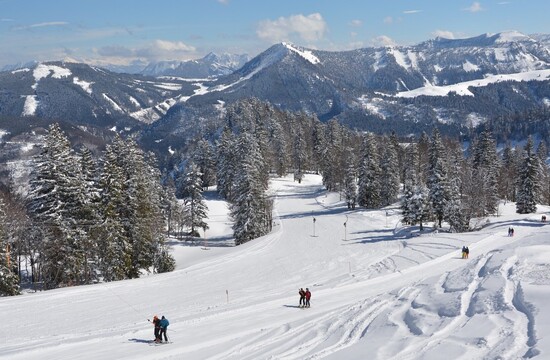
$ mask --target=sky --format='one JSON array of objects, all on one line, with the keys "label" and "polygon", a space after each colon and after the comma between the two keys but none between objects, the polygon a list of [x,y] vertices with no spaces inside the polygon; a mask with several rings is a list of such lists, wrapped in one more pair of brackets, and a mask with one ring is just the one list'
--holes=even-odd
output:
[{"label": "sky", "polygon": [[[300,185],[291,176],[271,179],[270,191],[274,196],[274,225],[271,234],[234,247],[226,203],[213,195],[213,191],[206,193],[209,229],[201,241],[191,242],[172,241],[170,247],[177,263],[176,271],[129,280],[63,288],[0,299],[0,313],[4,314],[0,328],[0,359],[19,360],[112,360],[314,360],[364,360],[493,359],[506,360],[550,358],[550,244],[550,225],[540,220],[550,207],[540,205],[536,214],[516,214],[514,202],[499,203],[498,215],[471,221],[478,231],[450,234],[446,223],[438,233],[427,223],[424,231],[401,224],[398,203],[385,209],[358,209],[350,211],[337,193],[326,192],[320,175],[307,174]],[[168,336],[171,344],[152,345],[153,327],[149,321],[156,315],[169,318]],[[299,308],[298,288],[309,288],[312,294],[310,308]],[[461,249],[465,244],[470,250],[469,259],[461,259]],[[507,236],[509,226],[514,228],[514,237]]]},{"label": "sky", "polygon": [[550,32],[547,16],[550,11],[550,2],[546,0],[393,0],[389,1],[367,0],[157,0],[0,0],[0,66],[35,60],[42,61],[71,59],[99,65],[103,63],[125,65],[133,63],[147,63],[162,60],[184,60],[200,58],[211,52],[256,55],[276,43],[285,41],[313,49],[328,50],[343,50],[382,45],[412,45],[435,37],[460,38],[511,30],[516,30],[526,34]]}]

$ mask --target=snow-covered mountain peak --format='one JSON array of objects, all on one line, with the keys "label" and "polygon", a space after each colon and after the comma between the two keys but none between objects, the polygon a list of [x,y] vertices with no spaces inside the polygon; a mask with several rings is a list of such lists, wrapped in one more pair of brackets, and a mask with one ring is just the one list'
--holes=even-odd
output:
[{"label": "snow-covered mountain peak", "polygon": [[511,31],[507,31],[499,33],[495,35],[495,43],[503,43],[518,42],[529,41],[531,42],[536,41],[535,40],[524,34],[520,32],[513,30]]},{"label": "snow-covered mountain peak", "polygon": [[293,52],[299,55],[305,59],[313,64],[316,64],[321,63],[320,62],[319,58],[314,55],[311,50],[308,50],[300,48],[289,43],[283,42],[282,45]]}]

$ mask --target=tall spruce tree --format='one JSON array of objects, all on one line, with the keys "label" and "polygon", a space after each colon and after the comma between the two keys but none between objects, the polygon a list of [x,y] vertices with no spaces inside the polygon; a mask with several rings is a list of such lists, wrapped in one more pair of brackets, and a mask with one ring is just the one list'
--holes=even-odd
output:
[{"label": "tall spruce tree", "polygon": [[414,224],[416,218],[414,214],[415,208],[414,209],[412,201],[419,178],[417,174],[418,158],[417,145],[412,141],[406,148],[405,156],[403,194],[401,202],[402,216],[402,221],[406,224]]},{"label": "tall spruce tree", "polygon": [[376,140],[372,133],[368,133],[364,136],[362,151],[362,158],[359,166],[358,185],[358,205],[369,208],[378,208],[381,204],[381,192],[380,175],[381,171],[379,165],[379,157]]},{"label": "tall spruce tree", "polygon": [[44,236],[41,245],[39,261],[42,269],[42,275],[45,288],[54,288],[61,284],[72,285],[84,281],[86,272],[84,243],[82,225],[79,218],[83,203],[80,191],[85,187],[82,183],[80,161],[71,148],[69,141],[58,124],[52,124],[49,128],[42,151],[35,160],[36,165],[32,175],[29,207],[29,211],[35,223],[42,227]]},{"label": "tall spruce tree", "polygon": [[0,195],[0,297],[17,295],[20,293],[19,278],[18,274],[13,270],[18,270],[17,262],[12,256],[12,246],[9,232],[8,219],[5,210],[6,207],[3,199]]},{"label": "tall spruce tree", "polygon": [[380,165],[380,189],[381,205],[386,206],[395,202],[399,193],[400,187],[400,177],[398,156],[397,149],[394,144],[388,138],[384,138],[382,143],[387,144],[383,147]]},{"label": "tall spruce tree", "polygon": [[231,215],[234,221],[233,227],[236,245],[244,243],[252,239],[259,237],[268,233],[271,229],[272,216],[271,215],[272,205],[265,192],[268,184],[262,184],[262,178],[260,174],[261,165],[263,161],[258,145],[252,135],[245,132],[239,136],[237,148],[237,153],[240,165],[238,174],[236,174],[233,199],[230,206]]},{"label": "tall spruce tree", "polygon": [[357,180],[356,161],[355,156],[352,149],[348,148],[346,151],[346,158],[345,162],[348,164],[346,169],[346,173],[344,179],[344,195],[347,205],[348,209],[355,209],[356,204],[357,200],[357,187],[356,178]]},{"label": "tall spruce tree", "polygon": [[449,199],[448,170],[447,172],[446,156],[445,152],[439,131],[435,128],[433,132],[429,150],[429,162],[427,186],[429,190],[429,199],[431,210],[437,220],[437,224],[440,228],[445,217],[445,212]]},{"label": "tall spruce tree", "polygon": [[535,151],[532,138],[529,136],[524,149],[525,155],[523,163],[519,170],[519,177],[517,183],[517,187],[516,212],[521,214],[534,213],[537,209],[537,203],[540,202],[541,177],[540,170],[540,160]]},{"label": "tall spruce tree", "polygon": [[101,195],[100,213],[102,217],[102,221],[98,230],[100,234],[98,244],[99,262],[98,266],[105,281],[111,281],[124,279],[128,277],[129,269],[131,268],[132,250],[128,232],[126,226],[126,208],[125,195],[127,184],[121,159],[124,155],[124,149],[122,140],[118,137],[113,144],[107,145],[103,158],[102,170],[100,176],[99,184]]},{"label": "tall spruce tree", "polygon": [[481,134],[479,138],[474,144],[473,149],[472,164],[475,187],[478,193],[476,199],[478,206],[478,216],[485,216],[489,214],[495,214],[497,210],[499,201],[498,190],[498,177],[500,165],[495,142],[492,138],[489,132],[485,130]]},{"label": "tall spruce tree", "polygon": [[204,220],[207,216],[208,209],[204,200],[203,194],[202,175],[198,167],[193,163],[189,163],[188,170],[185,175],[185,184],[183,192],[184,196],[185,210],[187,213],[186,219],[189,221],[187,225],[191,228],[190,232],[192,236],[199,236],[198,229],[202,228],[206,230],[208,226]]}]

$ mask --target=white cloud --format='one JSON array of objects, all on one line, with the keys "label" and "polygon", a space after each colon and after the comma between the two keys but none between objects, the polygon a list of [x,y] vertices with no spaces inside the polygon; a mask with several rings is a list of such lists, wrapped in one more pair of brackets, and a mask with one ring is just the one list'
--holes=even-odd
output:
[{"label": "white cloud", "polygon": [[450,31],[442,30],[435,30],[432,34],[433,36],[438,37],[449,39],[455,39],[456,37],[454,33]]},{"label": "white cloud", "polygon": [[159,50],[166,51],[183,51],[187,52],[191,51],[195,51],[195,48],[191,46],[187,45],[180,41],[175,42],[163,40],[155,40],[154,44]]},{"label": "white cloud", "polygon": [[422,12],[422,10],[407,10],[402,12],[405,14],[413,14]]},{"label": "white cloud", "polygon": [[395,46],[396,44],[396,42],[388,36],[382,35],[371,40],[371,44],[374,46]]},{"label": "white cloud", "polygon": [[383,23],[388,24],[392,24],[394,21],[393,17],[389,16],[388,16],[383,19]]},{"label": "white cloud", "polygon": [[0,22],[10,22],[14,21],[14,19],[6,18],[2,18],[1,17]]},{"label": "white cloud", "polygon": [[112,63],[117,64],[139,61],[147,62],[161,60],[182,60],[194,57],[196,48],[179,41],[172,41],[157,39],[150,43],[138,48],[132,48],[118,45],[102,47],[94,50],[95,54],[104,60],[108,60]]},{"label": "white cloud", "polygon": [[300,40],[311,41],[321,40],[327,30],[327,25],[320,13],[314,13],[306,16],[301,14],[297,15],[292,15],[288,17],[281,17],[276,20],[264,20],[259,23],[256,32],[257,36],[261,39],[273,42],[288,41],[294,36],[298,36]]},{"label": "white cloud", "polygon": [[31,28],[45,27],[52,26],[61,26],[68,25],[68,22],[59,21],[55,21],[53,22],[46,22],[29,25],[28,27]]},{"label": "white cloud", "polygon": [[463,9],[466,11],[468,11],[474,13],[484,10],[479,2],[474,2],[472,5],[467,8]]},{"label": "white cloud", "polygon": [[53,21],[51,22],[45,22],[33,24],[25,26],[22,26],[14,28],[14,30],[25,30],[37,28],[47,27],[64,26],[69,25],[69,23],[68,22],[60,21]]},{"label": "white cloud", "polygon": [[361,20],[355,19],[350,22],[350,26],[355,27],[361,27],[363,23]]}]

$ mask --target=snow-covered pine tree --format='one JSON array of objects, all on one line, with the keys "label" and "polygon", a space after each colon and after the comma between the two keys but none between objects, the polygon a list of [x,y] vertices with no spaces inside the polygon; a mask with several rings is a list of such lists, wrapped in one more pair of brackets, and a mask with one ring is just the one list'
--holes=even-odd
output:
[{"label": "snow-covered pine tree", "polygon": [[185,176],[185,179],[183,191],[185,207],[185,211],[187,212],[188,227],[190,227],[190,232],[191,236],[199,236],[198,228],[208,229],[208,224],[203,220],[209,217],[207,215],[208,209],[204,200],[203,194],[202,175],[198,167],[192,162],[188,166]]},{"label": "snow-covered pine tree", "polygon": [[300,128],[299,127],[294,134],[293,149],[292,157],[294,170],[294,179],[300,183],[303,178],[304,174],[304,169],[306,168],[308,159],[306,146],[307,146],[302,132]]},{"label": "snow-covered pine tree", "polygon": [[192,157],[193,161],[202,175],[201,174],[202,185],[205,189],[215,184],[216,182],[216,165],[213,148],[209,142],[204,139],[200,139],[197,143],[196,148],[194,152]]},{"label": "snow-covered pine tree", "polygon": [[139,277],[140,270],[150,270],[157,271],[154,267],[157,259],[165,246],[165,220],[163,216],[161,200],[162,194],[160,187],[160,172],[153,164],[153,157],[143,153],[134,140],[129,140],[125,142],[126,155],[123,159],[123,167],[127,180],[128,187],[126,192],[127,214],[127,231],[132,249],[132,264],[129,275],[130,278]]},{"label": "snow-covered pine tree", "polygon": [[369,208],[378,208],[381,204],[381,192],[379,158],[375,136],[371,133],[368,133],[364,136],[362,150],[362,158],[360,161],[358,179],[358,205]]},{"label": "snow-covered pine tree", "polygon": [[507,142],[502,154],[501,166],[499,170],[498,180],[499,198],[510,201],[515,201],[516,191],[517,167],[517,163],[515,160],[514,150],[512,149],[511,144]]},{"label": "snow-covered pine tree", "polygon": [[539,158],[534,150],[533,140],[530,135],[524,148],[525,154],[523,163],[519,170],[517,185],[516,213],[523,214],[534,213],[537,209],[537,203],[540,202],[541,179]]},{"label": "snow-covered pine tree", "polygon": [[449,200],[446,207],[445,213],[445,217],[450,226],[450,232],[463,232],[469,229],[470,213],[462,201],[462,184],[464,168],[469,166],[464,160],[460,144],[456,143],[449,151]]},{"label": "snow-covered pine tree", "polygon": [[500,165],[495,142],[492,138],[489,132],[486,130],[480,134],[479,138],[474,143],[472,154],[472,164],[475,187],[478,192],[476,199],[479,210],[476,216],[484,216],[496,213],[498,206],[499,199],[498,192],[498,177]]},{"label": "snow-covered pine tree", "polygon": [[343,129],[336,119],[331,119],[327,124],[325,134],[325,148],[320,151],[322,151],[321,158],[323,182],[328,191],[335,191],[339,190],[343,182],[343,178],[344,172],[341,163],[343,147]]},{"label": "snow-covered pine tree", "polygon": [[320,121],[315,121],[313,127],[311,137],[312,147],[313,147],[312,151],[313,155],[311,161],[312,159],[312,170],[315,170],[317,173],[323,169],[324,165],[324,156],[326,148],[325,127]]},{"label": "snow-covered pine tree", "polygon": [[17,295],[20,293],[19,280],[19,275],[13,271],[18,269],[17,262],[12,256],[12,250],[13,246],[11,246],[10,235],[8,232],[8,219],[5,210],[5,204],[1,195],[0,198],[0,297]]},{"label": "snow-covered pine tree", "polygon": [[100,213],[102,217],[101,225],[98,230],[99,232],[98,250],[99,256],[99,268],[104,280],[109,281],[119,280],[127,278],[131,267],[132,248],[129,239],[129,235],[125,227],[126,216],[127,210],[125,201],[126,183],[126,177],[120,160],[123,156],[123,143],[121,139],[117,137],[114,143],[107,145],[103,157],[102,170],[100,176],[99,185],[101,193],[101,198]]},{"label": "snow-covered pine tree", "polygon": [[287,174],[288,170],[289,164],[288,146],[285,133],[281,124],[277,121],[270,119],[269,126],[270,124],[270,134],[271,154],[270,156],[272,160],[274,170],[277,175],[282,177]]},{"label": "snow-covered pine tree", "polygon": [[231,129],[227,128],[226,127],[217,143],[216,150],[216,168],[217,190],[219,194],[227,200],[231,201],[233,194],[234,179],[235,179],[237,168],[236,149],[235,151],[236,141]]},{"label": "snow-covered pine tree", "polygon": [[429,199],[431,210],[437,221],[437,225],[441,228],[445,215],[445,211],[449,197],[448,173],[446,161],[446,155],[439,131],[436,127],[433,132],[429,150],[429,160],[427,186],[429,190]]},{"label": "snow-covered pine tree", "polygon": [[415,189],[418,183],[417,166],[418,168],[418,158],[417,145],[412,141],[406,148],[405,155],[404,172],[403,177],[404,175],[403,196],[401,201],[402,217],[403,224],[414,224],[415,218],[413,214],[412,199],[415,193]]},{"label": "snow-covered pine tree", "polygon": [[61,284],[70,285],[83,281],[85,271],[84,260],[85,256],[82,239],[82,228],[79,222],[78,214],[81,204],[79,191],[83,188],[79,159],[71,148],[69,141],[57,123],[49,127],[43,150],[35,160],[35,165],[30,184],[31,188],[29,196],[29,211],[36,224],[42,227],[44,236],[41,243],[40,254],[41,273],[45,288],[54,288]]},{"label": "snow-covered pine tree", "polygon": [[420,231],[424,230],[423,229],[423,224],[430,216],[429,191],[425,185],[419,184],[414,187],[412,196],[410,197],[408,218],[411,220],[411,225],[419,224]]},{"label": "snow-covered pine tree", "polygon": [[271,229],[272,215],[271,217],[272,205],[265,192],[267,185],[262,183],[262,179],[259,172],[263,161],[258,145],[252,135],[245,132],[239,136],[236,155],[239,159],[240,169],[235,178],[234,193],[230,207],[231,215],[234,221],[233,227],[236,245],[244,243],[252,239],[259,237],[268,233]]},{"label": "snow-covered pine tree", "polygon": [[380,190],[381,206],[386,206],[395,202],[399,193],[400,187],[400,178],[398,156],[396,147],[390,140],[389,138],[384,137],[382,141],[385,145],[382,150],[382,155],[380,161]]},{"label": "snow-covered pine tree", "polygon": [[348,209],[355,209],[356,204],[357,200],[357,185],[356,181],[357,177],[356,164],[355,166],[356,161],[353,149],[347,148],[345,152],[347,154],[345,161],[348,165],[346,169],[346,173],[344,179],[344,195],[347,205]]}]

